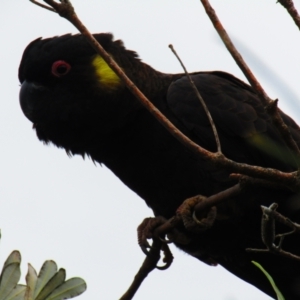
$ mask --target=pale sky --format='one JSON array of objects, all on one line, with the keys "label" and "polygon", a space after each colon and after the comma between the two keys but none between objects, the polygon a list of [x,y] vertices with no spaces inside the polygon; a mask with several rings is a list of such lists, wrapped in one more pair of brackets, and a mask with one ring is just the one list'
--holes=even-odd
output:
[{"label": "pale sky", "polygon": [[[126,290],[144,259],[144,255],[137,245],[136,228],[145,217],[152,216],[152,212],[139,197],[122,184],[109,170],[79,157],[69,158],[62,149],[44,145],[38,141],[30,123],[23,115],[18,103],[19,83],[17,77],[18,67],[23,51],[29,42],[38,37],[49,37],[66,33],[76,33],[76,29],[67,21],[48,11],[42,9],[25,0],[1,0],[0,21],[1,51],[0,60],[1,71],[0,76],[0,144],[1,148],[0,163],[0,226],[2,233],[0,248],[0,266],[12,250],[18,249],[22,255],[22,283],[26,274],[28,261],[38,270],[46,259],[54,259],[60,267],[66,268],[68,277],[80,276],[87,282],[88,290],[76,299],[88,300],[99,299],[118,299]],[[189,71],[212,70],[224,70],[244,80],[243,75],[221,43],[200,2],[196,0],[101,0],[72,0],[77,12],[91,32],[112,32],[116,39],[122,39],[128,49],[137,51],[144,62],[163,72],[182,72],[181,68],[167,45],[172,43]],[[299,84],[299,73],[300,33],[284,9],[274,0],[212,0],[211,2],[228,32],[234,39],[267,92],[272,98],[279,98],[279,106],[296,120],[300,120],[298,111],[300,91]],[[175,258],[172,267],[166,271],[154,271],[144,282],[134,299],[153,299],[258,300],[271,299],[255,288],[232,275],[221,267],[209,267],[184,253],[172,247]],[[300,0],[295,1],[300,10]]]}]

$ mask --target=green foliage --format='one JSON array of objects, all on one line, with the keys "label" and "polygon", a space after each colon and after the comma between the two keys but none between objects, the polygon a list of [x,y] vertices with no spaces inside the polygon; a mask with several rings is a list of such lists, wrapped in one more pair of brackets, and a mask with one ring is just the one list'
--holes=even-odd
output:
[{"label": "green foliage", "polygon": [[282,294],[276,285],[273,279],[270,275],[258,262],[252,261],[252,263],[262,271],[269,281],[273,288],[277,296],[277,300],[285,300],[284,296]]},{"label": "green foliage", "polygon": [[28,272],[26,276],[26,285],[18,284],[21,274],[20,270],[21,256],[19,251],[13,251],[9,256],[5,262],[0,277],[0,300],[60,300],[73,298],[83,293],[86,289],[86,284],[84,280],[80,278],[72,278],[65,281],[66,276],[66,272],[63,268],[58,270],[55,262],[50,260],[44,263],[38,275],[36,271],[29,263],[28,268]]}]

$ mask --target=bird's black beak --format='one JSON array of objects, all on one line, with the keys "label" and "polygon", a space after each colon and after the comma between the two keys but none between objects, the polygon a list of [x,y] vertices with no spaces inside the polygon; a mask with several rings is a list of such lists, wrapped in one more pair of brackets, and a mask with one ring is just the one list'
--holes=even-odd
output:
[{"label": "bird's black beak", "polygon": [[20,105],[22,110],[24,114],[30,121],[34,123],[38,120],[36,120],[37,111],[41,103],[40,103],[43,98],[43,95],[46,89],[45,87],[37,84],[33,82],[27,82],[26,80],[22,83],[19,97]]}]

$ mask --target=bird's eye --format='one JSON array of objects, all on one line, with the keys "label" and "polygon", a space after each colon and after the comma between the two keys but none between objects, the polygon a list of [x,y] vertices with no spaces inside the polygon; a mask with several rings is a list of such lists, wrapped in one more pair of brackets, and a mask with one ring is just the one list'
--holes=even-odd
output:
[{"label": "bird's eye", "polygon": [[71,68],[70,64],[62,60],[58,60],[60,61],[57,61],[52,64],[52,68],[51,71],[54,76],[59,77],[66,75],[70,70]]}]

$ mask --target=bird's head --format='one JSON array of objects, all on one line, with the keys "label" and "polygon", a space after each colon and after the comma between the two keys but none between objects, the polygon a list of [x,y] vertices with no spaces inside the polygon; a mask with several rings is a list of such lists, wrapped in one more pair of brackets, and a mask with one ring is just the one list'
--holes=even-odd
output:
[{"label": "bird's head", "polygon": [[[114,72],[87,42],[82,35],[65,35],[58,37],[43,39],[39,38],[30,43],[25,50],[22,59],[19,69],[19,79],[21,84],[20,97],[20,105],[25,116],[33,123],[39,138],[46,143],[50,141],[68,151],[82,153],[80,149],[76,150],[77,145],[88,144],[90,140],[95,139],[95,134],[109,134],[108,131],[118,127],[135,106],[134,102],[129,103],[129,93],[120,79]],[[121,41],[112,41],[112,34],[95,34],[96,38],[106,50],[124,69],[130,70],[132,65],[141,63],[134,52],[126,50]]]}]

